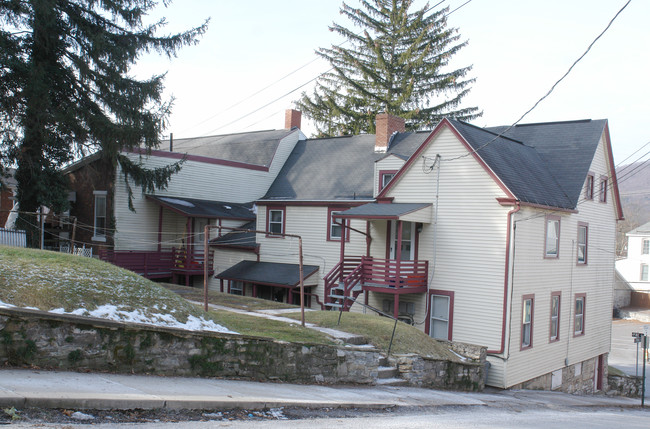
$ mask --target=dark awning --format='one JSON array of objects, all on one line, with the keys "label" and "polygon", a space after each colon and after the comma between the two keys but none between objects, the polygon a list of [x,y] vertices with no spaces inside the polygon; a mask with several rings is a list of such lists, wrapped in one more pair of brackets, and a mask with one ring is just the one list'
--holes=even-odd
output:
[{"label": "dark awning", "polygon": [[[209,241],[209,245],[214,246],[234,248],[249,250],[253,250],[257,248],[256,237],[256,232],[238,231],[233,231],[213,239]],[[253,221],[241,226],[240,229],[247,230],[255,230],[256,223]]]},{"label": "dark awning", "polygon": [[[249,261],[245,260],[240,262],[232,267],[216,275],[215,278],[239,281],[264,285],[293,288],[299,286],[299,264],[292,264]],[[309,265],[303,265],[303,276],[305,280],[319,270],[319,266]],[[317,279],[314,279],[308,286],[317,285]]]},{"label": "dark awning", "polygon": [[346,210],[333,215],[335,218],[348,219],[363,219],[370,220],[374,219],[397,220],[425,223],[431,223],[432,207],[431,203],[369,203]]},{"label": "dark awning", "polygon": [[252,203],[248,203],[244,204],[216,201],[196,199],[171,196],[146,195],[147,198],[163,206],[184,216],[198,218],[216,218],[242,220],[253,220],[257,217],[254,212]]}]

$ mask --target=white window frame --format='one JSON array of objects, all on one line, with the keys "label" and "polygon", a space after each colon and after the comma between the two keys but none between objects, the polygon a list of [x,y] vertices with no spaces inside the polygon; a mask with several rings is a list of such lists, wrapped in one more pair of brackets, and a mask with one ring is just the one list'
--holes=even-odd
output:
[{"label": "white window frame", "polygon": [[599,189],[599,202],[603,203],[607,203],[607,195],[608,181],[608,177],[606,176],[601,176],[600,180]]},{"label": "white window frame", "polygon": [[[534,295],[524,295],[522,298],[522,314],[521,337],[521,350],[533,348],[533,333],[534,311]],[[527,305],[528,302],[531,305]]]},{"label": "white window frame", "polygon": [[[281,208],[268,208],[268,218],[267,222],[268,226],[268,236],[277,237],[281,236],[281,234],[284,234],[285,216],[285,210]],[[277,212],[281,214],[281,217],[279,221],[273,219],[273,212]],[[279,225],[280,232],[272,231],[272,225]]]},{"label": "white window frame", "polygon": [[235,280],[231,280],[230,283],[230,294],[238,295],[243,296],[244,294],[244,290],[245,286],[243,282],[241,281]]},{"label": "white window frame", "polygon": [[[559,216],[549,215],[546,219],[544,250],[544,257],[548,259],[559,259],[559,252],[561,228],[561,220]],[[551,252],[553,251],[552,245],[553,239],[555,242],[555,253]],[[550,231],[553,234],[549,234]]]},{"label": "white window frame", "polygon": [[650,240],[646,239],[645,238],[642,242],[642,254],[646,255],[649,254],[650,254]]},{"label": "white window frame", "polygon": [[[432,338],[447,340],[451,340],[449,331],[451,314],[452,308],[452,296],[434,293],[430,294],[431,318],[429,333]],[[434,309],[435,309],[434,302],[434,298],[440,298],[445,299],[447,303],[447,307],[446,316],[440,315],[435,314]],[[434,328],[434,322],[444,323],[446,327],[444,337],[436,336]]]},{"label": "white window frame", "polygon": [[[574,336],[579,336],[584,335],[585,331],[585,318],[586,294],[577,294],[575,298],[574,307]],[[581,302],[580,311],[578,310],[579,302]]]},{"label": "white window frame", "polygon": [[[579,222],[578,225],[577,250],[577,265],[587,265],[588,261],[588,224]],[[584,231],[584,237],[581,237],[581,232]],[[584,238],[584,241],[581,240]]]},{"label": "white window frame", "polygon": [[[561,297],[561,292],[555,292],[551,294],[550,319],[550,334],[549,336],[550,342],[557,341],[559,340],[560,324]],[[553,304],[557,301],[556,305]]]},{"label": "white window frame", "polygon": [[648,264],[641,264],[640,277],[640,281],[648,281],[649,279],[649,268]]},{"label": "white window frame", "polygon": [[[92,240],[95,241],[106,242],[107,218],[107,191],[93,191],[94,199],[94,206],[93,229],[93,235]],[[103,216],[98,216],[98,199],[103,199],[104,203],[104,211]],[[102,217],[104,220],[103,233],[98,233],[98,224],[97,220]]]}]

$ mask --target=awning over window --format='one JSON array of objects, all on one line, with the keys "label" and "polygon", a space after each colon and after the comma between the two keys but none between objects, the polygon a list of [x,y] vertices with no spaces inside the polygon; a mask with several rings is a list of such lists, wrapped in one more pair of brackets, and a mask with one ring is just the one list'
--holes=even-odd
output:
[{"label": "awning over window", "polygon": [[[293,288],[299,286],[299,264],[291,264],[249,261],[245,260],[240,262],[232,267],[216,275],[215,278],[226,280],[232,280],[271,286]],[[311,276],[318,271],[319,267],[312,265],[303,265],[303,271],[304,281],[306,286],[316,286],[319,280],[316,278],[308,282],[307,278]]]},{"label": "awning over window", "polygon": [[184,216],[199,218],[214,218],[244,220],[253,220],[257,217],[254,212],[252,203],[243,204],[206,200],[169,196],[147,195],[146,198],[153,201],[162,206],[178,213]]},{"label": "awning over window", "polygon": [[432,205],[429,203],[369,203],[334,214],[334,218],[347,219],[362,219],[371,220],[375,219],[396,220],[425,223],[431,223],[432,219]]}]

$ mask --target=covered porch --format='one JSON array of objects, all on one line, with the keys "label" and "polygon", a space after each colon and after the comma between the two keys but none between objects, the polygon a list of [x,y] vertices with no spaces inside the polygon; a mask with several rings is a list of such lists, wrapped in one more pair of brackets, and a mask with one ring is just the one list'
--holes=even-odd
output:
[{"label": "covered porch", "polygon": [[[204,229],[207,224],[220,225],[223,220],[230,220],[246,222],[254,220],[256,217],[252,210],[252,204],[243,204],[167,196],[147,195],[146,200],[158,206],[157,241],[155,250],[119,250],[107,249],[100,251],[100,258],[115,265],[128,269],[150,279],[170,279],[174,284],[183,278],[185,286],[190,286],[193,276],[203,276],[206,262],[209,276],[214,275],[214,252],[204,249]],[[221,231],[217,230],[217,235],[221,236]]]},{"label": "covered porch", "polygon": [[[333,219],[345,229],[365,235],[366,239],[366,255],[346,255],[345,240],[341,241],[340,261],[325,277],[325,299],[329,306],[348,310],[352,302],[343,297],[355,298],[363,292],[379,292],[394,295],[394,316],[399,317],[399,296],[403,294],[425,293],[427,289],[429,270],[428,260],[418,260],[419,237],[424,225],[431,223],[432,213],[432,205],[425,203],[389,203],[371,203],[352,208],[333,215]],[[385,244],[370,244],[379,237],[371,237],[371,229],[385,231]],[[366,220],[366,232],[357,230],[350,227],[350,219]],[[377,228],[370,228],[373,223]]]},{"label": "covered porch", "polygon": [[[249,293],[251,297],[267,299],[290,304],[300,305],[300,273],[298,264],[263,262],[245,260],[214,276],[220,280],[220,291],[242,295]],[[305,307],[311,307],[312,297],[322,307],[321,303],[317,295],[311,292],[318,284],[318,277],[313,275],[319,271],[319,266],[311,265],[303,265],[303,279],[305,294]],[[224,282],[228,281],[227,290]]]}]

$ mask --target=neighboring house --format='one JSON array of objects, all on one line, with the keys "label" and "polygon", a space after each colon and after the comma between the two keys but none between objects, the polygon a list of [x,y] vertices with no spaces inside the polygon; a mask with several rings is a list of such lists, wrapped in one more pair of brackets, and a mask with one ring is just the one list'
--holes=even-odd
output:
[{"label": "neighboring house", "polygon": [[[596,390],[601,388],[607,363],[614,277],[615,224],[622,216],[606,120],[591,120],[519,125],[512,127],[480,128],[458,121],[445,119],[430,133],[405,133],[402,119],[379,114],[376,134],[299,141],[268,193],[258,201],[257,229],[270,232],[257,238],[260,263],[296,263],[297,244],[279,233],[299,234],[303,239],[305,263],[320,267],[308,291],[332,308],[342,304],[340,299],[328,298],[331,293],[348,295],[381,310],[409,320],[433,337],[488,346],[489,358],[488,384],[499,387],[523,386],[571,390],[582,389],[575,380],[590,377]],[[217,272],[217,277],[237,283],[237,293],[252,294],[257,285],[243,273],[238,277]],[[267,271],[267,283],[274,283],[272,270]],[[351,311],[364,311],[353,303]]]},{"label": "neighboring house", "polygon": [[[76,197],[69,214],[77,220],[74,244],[92,246],[102,259],[135,271],[148,278],[181,281],[186,285],[203,284],[204,239],[203,234],[205,225],[238,227],[255,220],[254,202],[265,194],[299,139],[306,138],[288,116],[287,129],[173,140],[168,150],[153,150],[150,154],[134,151],[126,155],[150,168],[161,167],[185,158],[182,170],[175,174],[167,187],[150,195],[143,195],[140,188],[129,181],[134,194],[133,205],[135,211],[129,210],[127,186],[120,168],[107,164],[100,153],[85,158],[65,169]],[[241,249],[227,249],[209,255],[209,273],[227,268],[242,259]],[[229,231],[213,230],[212,239]]]},{"label": "neighboring house", "polygon": [[649,272],[650,262],[650,222],[649,222],[627,233],[628,247],[627,258],[621,259],[616,261],[616,269],[631,288],[637,291],[641,291],[650,292],[650,276]]}]

